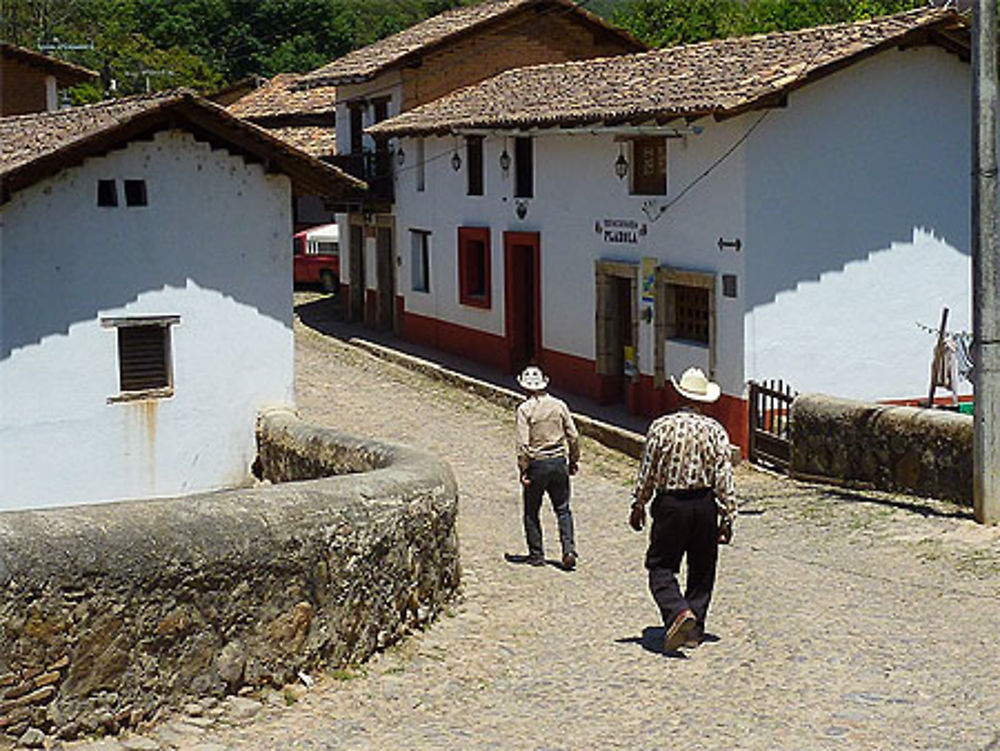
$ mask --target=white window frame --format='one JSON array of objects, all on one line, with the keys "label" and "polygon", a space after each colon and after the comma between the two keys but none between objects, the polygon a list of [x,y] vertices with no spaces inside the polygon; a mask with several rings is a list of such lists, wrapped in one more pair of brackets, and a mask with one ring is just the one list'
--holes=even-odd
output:
[{"label": "white window frame", "polygon": [[[117,394],[107,398],[108,403],[114,403],[148,399],[168,398],[174,395],[173,354],[171,327],[180,323],[180,316],[174,315],[158,316],[102,317],[100,321],[103,328],[115,331],[117,336],[116,347],[119,390]],[[165,374],[165,384],[156,388],[126,389],[122,381],[122,338],[119,330],[139,327],[159,327],[164,329],[164,349],[163,354]]]},{"label": "white window frame", "polygon": [[411,291],[425,294],[430,293],[430,254],[431,232],[423,229],[410,229],[411,257]]}]

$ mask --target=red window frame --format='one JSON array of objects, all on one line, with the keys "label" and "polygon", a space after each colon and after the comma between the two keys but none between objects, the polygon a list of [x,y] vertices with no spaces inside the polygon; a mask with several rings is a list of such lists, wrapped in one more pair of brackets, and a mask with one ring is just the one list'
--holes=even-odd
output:
[{"label": "red window frame", "polygon": [[[484,227],[459,227],[458,232],[458,252],[459,302],[464,305],[486,309],[491,308],[491,263],[490,230]],[[476,283],[481,281],[481,285]]]}]

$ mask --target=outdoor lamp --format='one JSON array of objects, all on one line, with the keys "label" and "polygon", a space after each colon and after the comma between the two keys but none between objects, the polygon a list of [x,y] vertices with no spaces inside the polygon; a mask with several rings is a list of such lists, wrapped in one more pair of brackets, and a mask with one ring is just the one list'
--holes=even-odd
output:
[{"label": "outdoor lamp", "polygon": [[457,171],[461,169],[462,161],[461,157],[457,151],[455,151],[451,159],[451,164],[454,170]]},{"label": "outdoor lamp", "polygon": [[507,150],[505,142],[504,148],[499,158],[499,163],[504,173],[508,172],[510,168],[511,164],[511,158]]},{"label": "outdoor lamp", "polygon": [[619,179],[624,179],[628,173],[629,166],[628,162],[623,153],[620,153],[614,163],[614,169],[615,173]]},{"label": "outdoor lamp", "polygon": [[403,166],[405,161],[405,154],[401,145],[397,151],[397,162],[399,166]]}]

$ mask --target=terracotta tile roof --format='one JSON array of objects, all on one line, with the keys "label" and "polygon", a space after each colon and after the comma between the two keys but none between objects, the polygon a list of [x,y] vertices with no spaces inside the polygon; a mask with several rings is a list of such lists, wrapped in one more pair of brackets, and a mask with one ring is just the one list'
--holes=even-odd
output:
[{"label": "terracotta tile roof", "polygon": [[624,31],[611,26],[595,15],[584,10],[571,0],[485,0],[477,4],[456,8],[420,22],[411,27],[365,47],[354,51],[304,76],[303,80],[330,85],[367,81],[387,69],[406,63],[407,59],[486,24],[531,6],[549,6],[553,12],[575,13],[595,27],[626,40],[637,49],[645,49],[645,45]]},{"label": "terracotta tile roof", "polygon": [[633,123],[710,115],[723,117],[780,101],[789,91],[882,49],[904,43],[937,43],[964,54],[969,47],[951,33],[966,30],[967,22],[952,10],[922,9],[852,24],[841,24],[796,31],[727,39],[615,57],[515,69],[457,91],[369,128],[369,132],[384,135],[442,133],[457,129],[487,128],[568,127],[598,123]]},{"label": "terracotta tile roof", "polygon": [[88,157],[102,154],[133,139],[145,137],[156,131],[176,127],[194,131],[197,136],[259,161],[266,161],[271,169],[288,174],[298,186],[321,195],[335,195],[365,188],[364,184],[336,168],[321,162],[257,126],[228,114],[224,109],[183,89],[150,95],[133,97],[57,111],[0,118],[0,203],[7,202],[11,194]]},{"label": "terracotta tile roof", "polygon": [[336,137],[335,128],[331,125],[318,126],[314,125],[297,125],[273,127],[266,124],[265,129],[277,138],[316,158],[327,158],[336,155]]},{"label": "terracotta tile roof", "polygon": [[273,118],[291,115],[312,115],[332,113],[335,111],[335,86],[321,86],[309,88],[296,88],[296,84],[301,80],[301,74],[285,73],[275,76],[259,87],[234,102],[226,107],[230,114],[257,122],[267,118]]},{"label": "terracotta tile roof", "polygon": [[0,41],[0,58],[7,60],[14,60],[43,70],[52,75],[56,76],[58,83],[63,87],[76,85],[98,78],[98,73],[87,68],[70,63],[15,45]]}]

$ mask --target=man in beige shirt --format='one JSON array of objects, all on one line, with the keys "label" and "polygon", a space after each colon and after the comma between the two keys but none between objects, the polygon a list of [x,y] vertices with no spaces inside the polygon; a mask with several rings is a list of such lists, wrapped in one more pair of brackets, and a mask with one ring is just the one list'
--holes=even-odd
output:
[{"label": "man in beige shirt", "polygon": [[516,409],[517,461],[522,488],[524,511],[523,521],[528,550],[528,563],[539,566],[545,564],[541,526],[539,516],[543,493],[547,492],[557,517],[562,553],[562,564],[565,571],[574,569],[577,561],[572,514],[570,508],[570,476],[576,473],[579,460],[578,433],[567,406],[563,401],[546,393],[548,379],[537,366],[528,366],[518,377],[518,383],[527,393],[527,397]]}]

